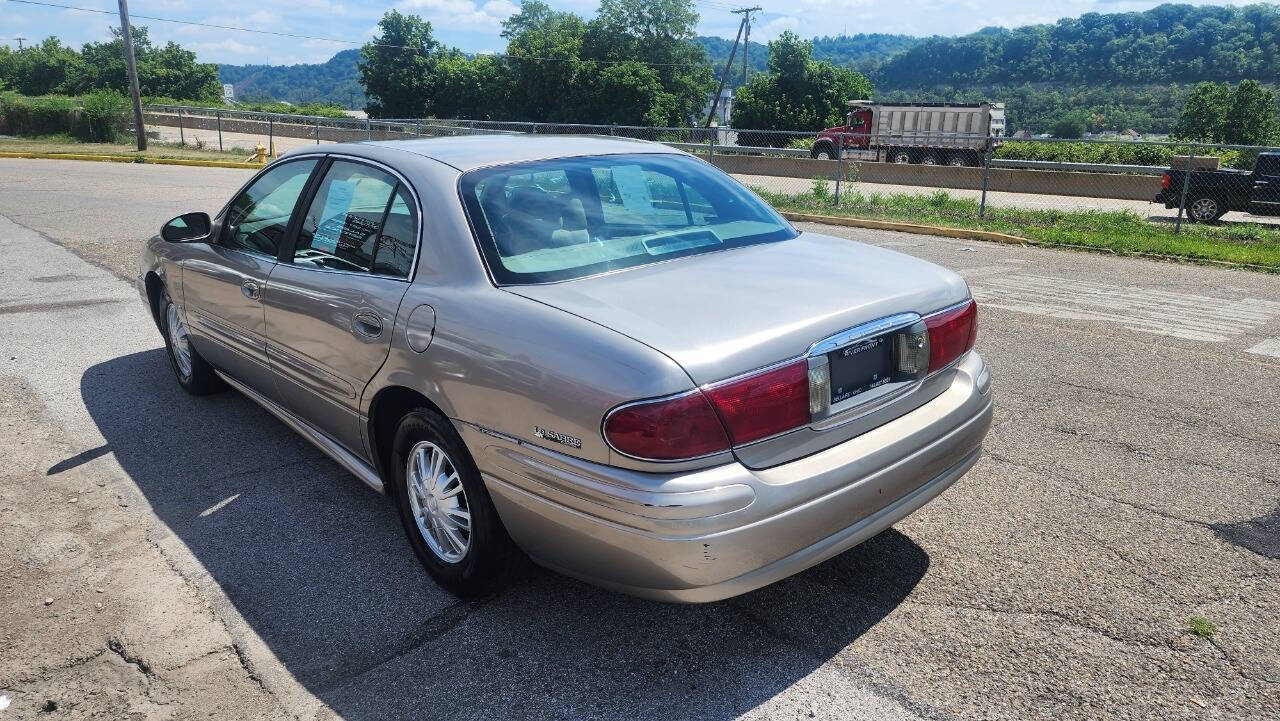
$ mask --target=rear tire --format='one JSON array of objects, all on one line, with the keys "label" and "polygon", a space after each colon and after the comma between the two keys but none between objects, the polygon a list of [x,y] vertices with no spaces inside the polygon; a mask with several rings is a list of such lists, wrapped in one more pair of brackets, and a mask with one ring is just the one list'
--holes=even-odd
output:
[{"label": "rear tire", "polygon": [[1188,219],[1194,222],[1207,223],[1217,222],[1226,212],[1225,207],[1221,200],[1215,196],[1207,194],[1201,194],[1192,197],[1187,203],[1186,210]]},{"label": "rear tire", "polygon": [[225,389],[225,383],[219,378],[210,364],[202,358],[191,343],[182,317],[166,290],[162,294],[159,301],[159,319],[169,361],[178,382],[182,388],[193,395],[207,395]]},{"label": "rear tire", "polygon": [[503,526],[472,457],[451,422],[428,408],[419,408],[405,415],[398,425],[393,443],[391,487],[389,491],[395,502],[408,539],[420,562],[437,583],[453,594],[466,599],[482,596],[506,586],[519,566],[522,556]]},{"label": "rear tire", "polygon": [[942,164],[937,154],[930,152],[921,155],[921,164],[925,165],[936,166]]},{"label": "rear tire", "polygon": [[904,149],[891,149],[887,156],[887,161],[896,164],[907,164],[915,162],[911,152]]}]

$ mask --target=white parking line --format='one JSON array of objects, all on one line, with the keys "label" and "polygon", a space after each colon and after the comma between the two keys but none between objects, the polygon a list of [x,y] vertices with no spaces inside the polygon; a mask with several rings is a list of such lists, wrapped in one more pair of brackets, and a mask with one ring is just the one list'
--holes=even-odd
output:
[{"label": "white parking line", "polygon": [[1251,298],[1222,298],[1170,292],[1133,286],[1113,285],[1079,280],[1025,274],[984,277],[971,288],[975,298],[988,306],[1026,313],[1061,318],[1112,323],[1126,329],[1205,342],[1224,342],[1280,315],[1280,302]]},{"label": "white parking line", "polygon": [[1280,358],[1280,338],[1269,338],[1248,349],[1247,352],[1257,354],[1270,356]]}]

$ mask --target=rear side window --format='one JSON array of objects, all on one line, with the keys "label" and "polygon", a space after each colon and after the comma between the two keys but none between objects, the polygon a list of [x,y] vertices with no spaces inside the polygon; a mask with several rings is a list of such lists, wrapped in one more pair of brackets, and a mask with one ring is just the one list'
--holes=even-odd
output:
[{"label": "rear side window", "polygon": [[264,255],[275,258],[284,237],[295,207],[317,162],[314,158],[278,164],[256,180],[232,202],[227,211],[220,240],[221,245],[243,251]]},{"label": "rear side window", "polygon": [[385,172],[364,164],[339,160],[332,163],[319,187],[301,223],[293,255],[294,265],[352,272],[369,272],[403,278],[408,278],[416,245],[417,212],[408,194],[396,178]]},{"label": "rear side window", "polygon": [[1275,176],[1280,176],[1280,155],[1265,154],[1266,155],[1259,155],[1255,169],[1258,175]]},{"label": "rear side window", "polygon": [[417,211],[415,203],[402,184],[397,189],[381,231],[372,271],[376,274],[389,275],[406,279],[410,272],[416,248]]}]

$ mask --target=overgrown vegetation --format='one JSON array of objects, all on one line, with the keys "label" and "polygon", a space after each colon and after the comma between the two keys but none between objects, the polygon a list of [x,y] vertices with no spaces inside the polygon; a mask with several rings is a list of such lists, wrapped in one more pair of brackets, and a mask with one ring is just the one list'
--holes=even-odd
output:
[{"label": "overgrown vegetation", "polygon": [[179,105],[232,110],[329,117],[346,117],[345,109],[336,104],[319,102],[297,105],[280,101],[238,102],[232,106],[220,101],[195,101],[183,100],[167,97],[143,97],[143,103],[150,105]]},{"label": "overgrown vegetation", "polygon": [[984,218],[979,218],[979,201],[953,196],[941,190],[930,193],[866,194],[842,191],[840,207],[834,207],[829,181],[822,180],[808,193],[796,195],[780,194],[757,188],[756,192],[781,211],[893,220],[922,224],[995,231],[1024,238],[1034,243],[1109,251],[1121,254],[1145,254],[1199,261],[1221,261],[1244,264],[1259,269],[1280,273],[1280,227],[1249,223],[1216,225],[1184,224],[1181,233],[1174,233],[1171,224],[1151,222],[1130,211],[1075,211],[1041,210],[988,206]]},{"label": "overgrown vegetation", "polygon": [[90,93],[78,98],[62,96],[27,97],[11,92],[0,92],[0,133],[30,137],[58,134],[63,134],[84,142],[108,142],[114,140],[124,126],[128,100],[115,91],[105,90]]},{"label": "overgrown vegetation", "polygon": [[[1190,145],[1169,145],[1120,142],[1041,142],[1008,140],[996,150],[995,157],[1000,159],[1107,164],[1160,166],[1168,167],[1174,155],[1187,155],[1191,149]],[[1212,155],[1220,158],[1220,163],[1223,167],[1252,169],[1254,156],[1233,150],[1199,146],[1196,153],[1201,156]]]}]

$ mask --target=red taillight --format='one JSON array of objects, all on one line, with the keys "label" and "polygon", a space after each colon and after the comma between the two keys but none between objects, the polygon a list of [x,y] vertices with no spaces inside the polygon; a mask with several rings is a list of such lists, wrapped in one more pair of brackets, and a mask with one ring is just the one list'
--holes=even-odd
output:
[{"label": "red taillight", "polygon": [[1167,190],[1171,187],[1172,181],[1170,176],[1167,172],[1162,175],[1161,188],[1163,190]]},{"label": "red taillight", "polygon": [[671,398],[631,404],[616,409],[606,417],[603,428],[606,439],[614,449],[629,456],[654,460],[682,460],[726,450],[732,445],[744,444],[804,425],[810,421],[808,367],[807,358],[782,366]]},{"label": "red taillight", "polygon": [[726,450],[730,445],[723,425],[707,398],[700,391],[696,391],[669,399],[638,403],[618,408],[606,417],[603,430],[606,438],[613,448],[624,454],[643,459],[672,460],[691,458]]},{"label": "red taillight", "polygon": [[953,362],[973,347],[976,341],[977,325],[977,303],[970,299],[967,303],[925,318],[925,322],[929,332],[930,356],[929,372],[934,372]]},{"label": "red taillight", "polygon": [[747,443],[807,424],[810,420],[808,368],[807,358],[760,373],[709,388],[705,392],[724,422],[734,445]]}]

